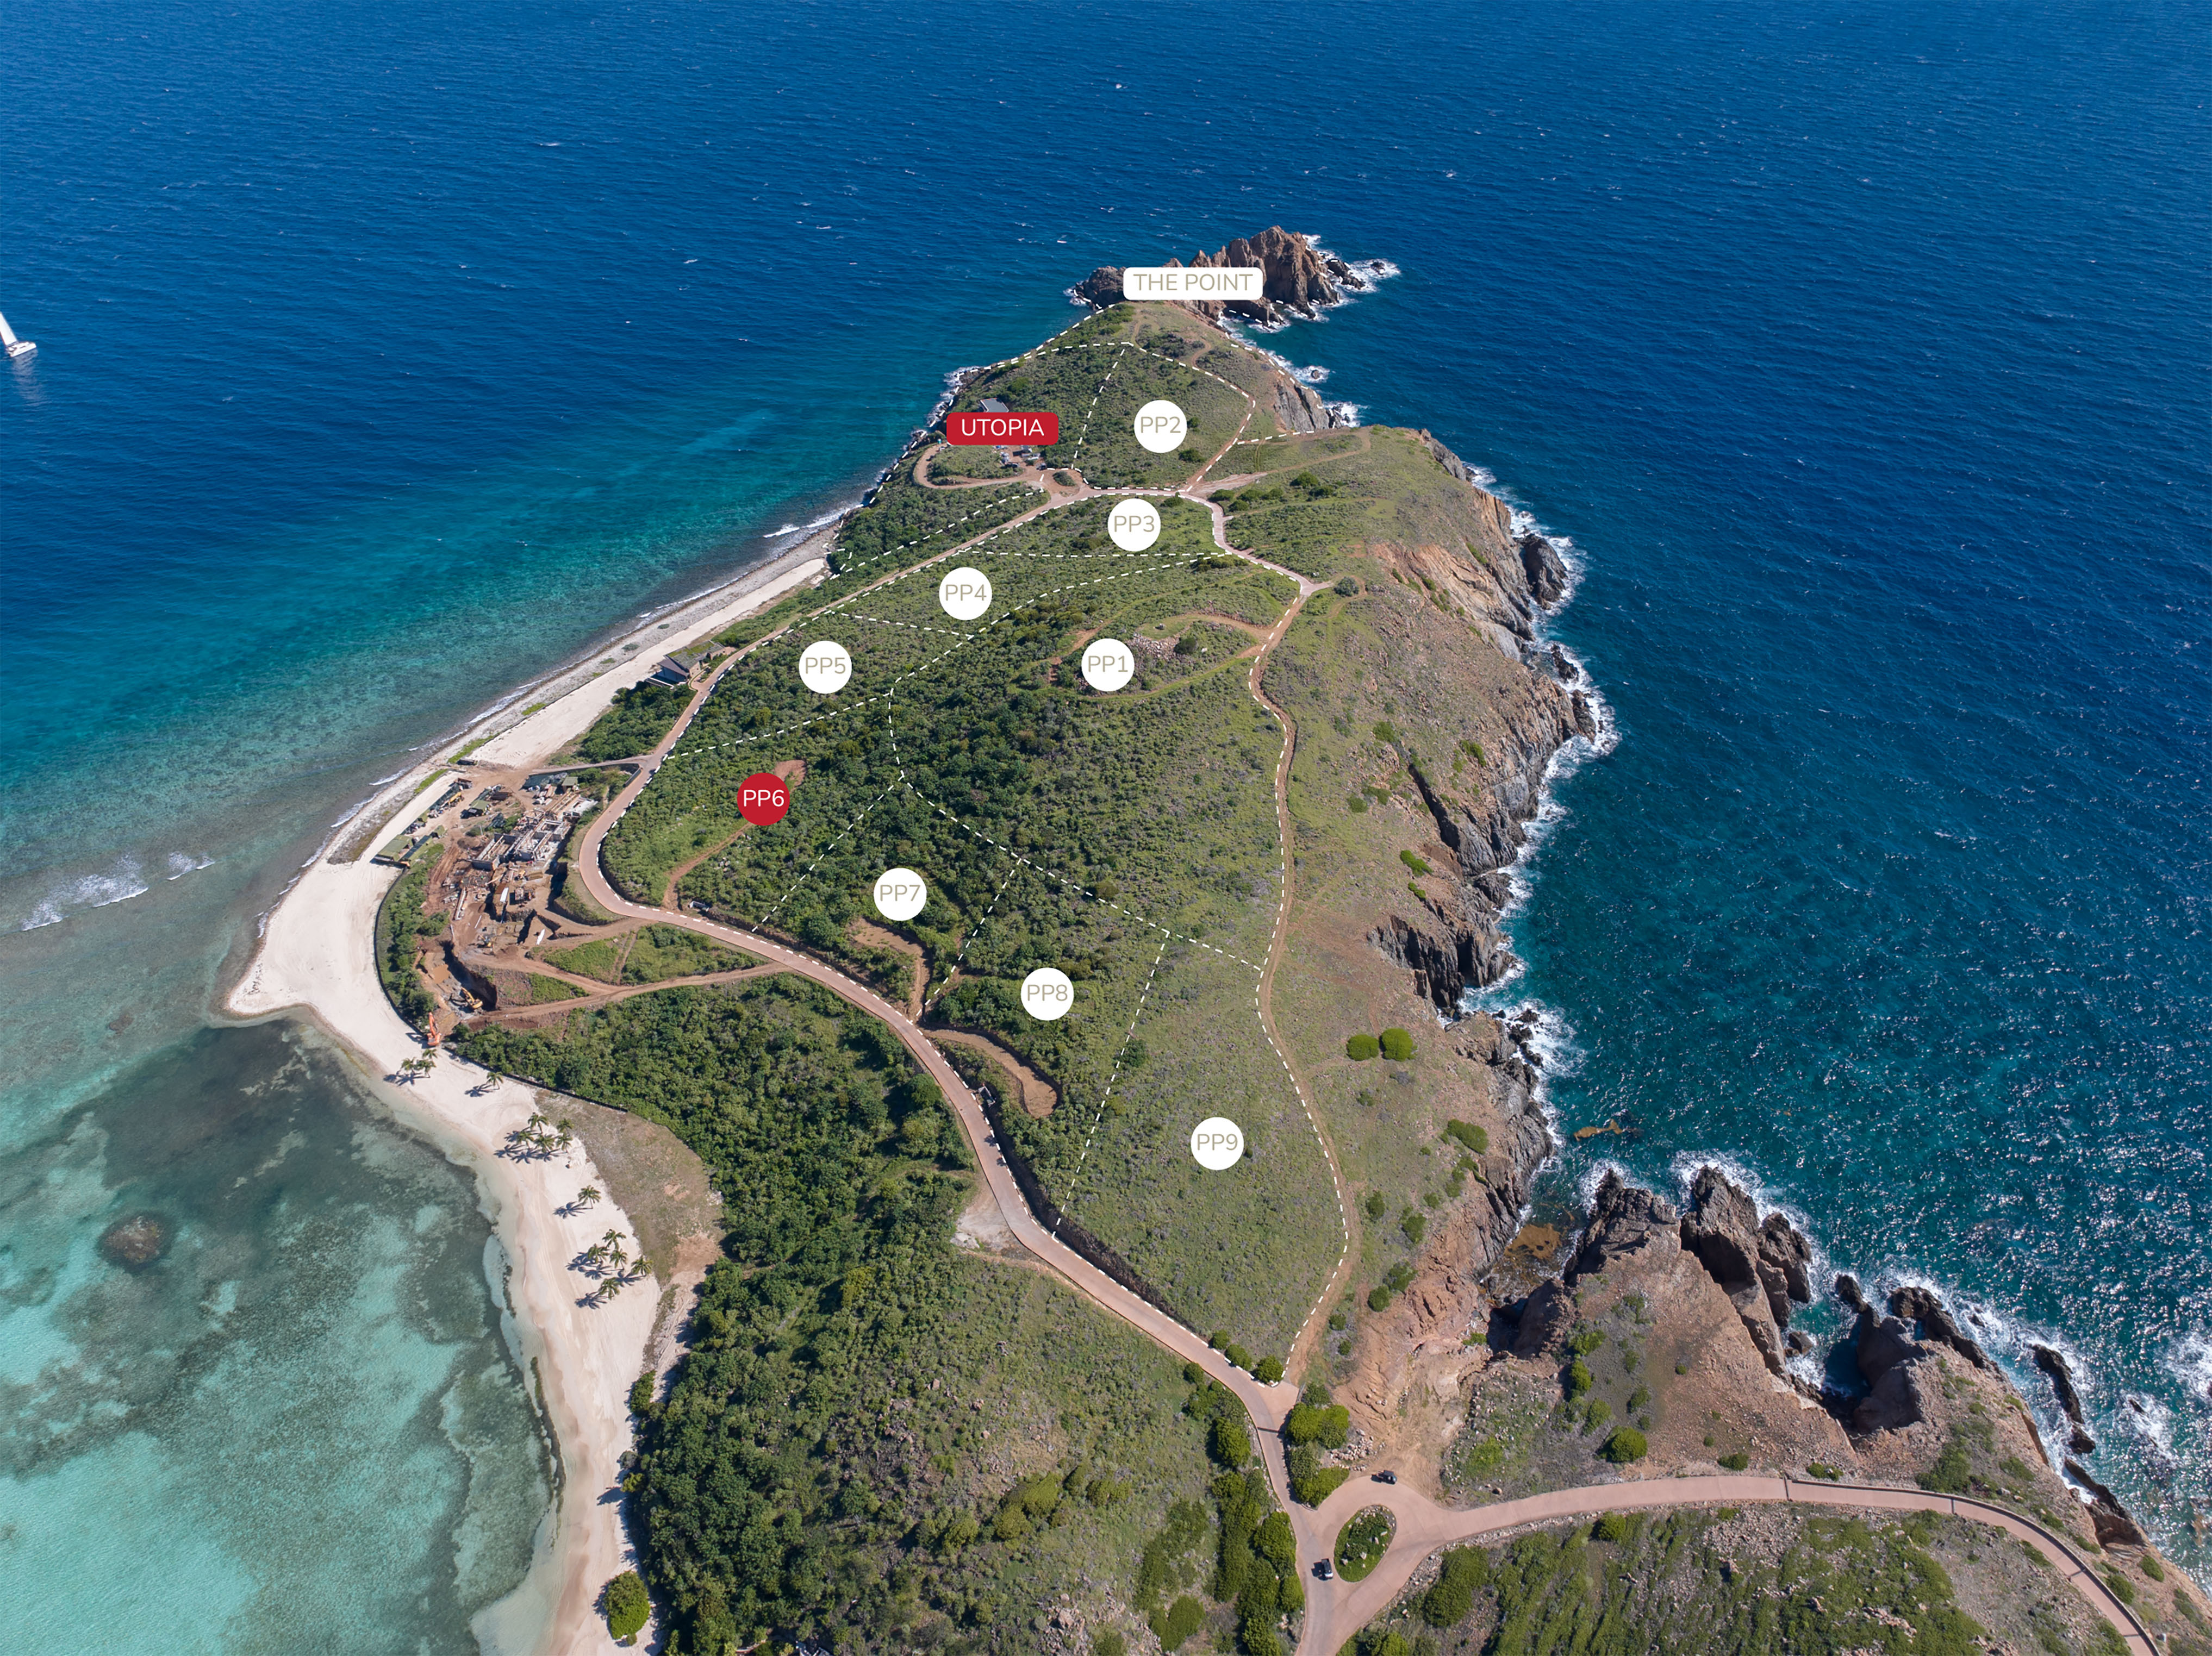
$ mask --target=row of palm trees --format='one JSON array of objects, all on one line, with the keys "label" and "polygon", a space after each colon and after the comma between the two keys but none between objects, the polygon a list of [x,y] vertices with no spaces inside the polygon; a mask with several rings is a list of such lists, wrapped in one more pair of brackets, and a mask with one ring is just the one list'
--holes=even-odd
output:
[{"label": "row of palm trees", "polygon": [[565,1119],[556,1124],[541,1112],[533,1111],[525,1125],[508,1133],[504,1153],[523,1158],[533,1156],[549,1157],[556,1154],[566,1156],[574,1144],[577,1136],[572,1125]]}]

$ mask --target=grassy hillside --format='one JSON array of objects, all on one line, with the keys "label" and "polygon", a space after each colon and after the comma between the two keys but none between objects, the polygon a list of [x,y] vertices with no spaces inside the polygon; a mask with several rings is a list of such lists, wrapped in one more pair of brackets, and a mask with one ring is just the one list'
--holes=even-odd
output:
[{"label": "grassy hillside", "polygon": [[674,1616],[687,1652],[780,1635],[843,1644],[1026,1651],[1031,1605],[1063,1595],[1104,1622],[1135,1601],[1141,1552],[1176,1502],[1206,1499],[1205,1420],[1189,1417],[1182,1369],[1149,1342],[1038,1275],[963,1254],[952,1245],[953,1220],[971,1189],[958,1133],[938,1095],[888,1033],[803,980],[777,979],[731,988],[665,990],[530,1034],[493,1028],[465,1038],[471,1057],[663,1123],[700,1155],[724,1201],[727,1258],[709,1272],[688,1356],[664,1401],[644,1410],[633,1495],[643,1529],[647,1580]]}]

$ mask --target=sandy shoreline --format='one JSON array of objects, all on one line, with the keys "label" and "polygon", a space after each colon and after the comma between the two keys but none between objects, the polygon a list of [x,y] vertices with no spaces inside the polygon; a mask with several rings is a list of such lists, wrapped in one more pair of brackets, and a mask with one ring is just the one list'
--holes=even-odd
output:
[{"label": "sandy shoreline", "polygon": [[421,1040],[389,1006],[374,967],[375,913],[398,872],[359,854],[342,861],[330,848],[378,838],[460,748],[489,734],[476,755],[505,766],[537,762],[574,738],[605,710],[616,691],[647,676],[664,654],[705,638],[825,574],[828,529],[703,595],[647,617],[629,634],[507,697],[382,789],[337,832],[270,912],[258,947],[222,1009],[235,1018],[304,1016],[336,1043],[393,1112],[471,1169],[509,1265],[505,1296],[561,1459],[560,1491],[527,1574],[518,1589],[477,1616],[475,1630],[486,1650],[566,1655],[617,1649],[592,1605],[604,1582],[635,1561],[620,1520],[619,1459],[631,1444],[628,1391],[645,1367],[662,1283],[641,1281],[603,1307],[580,1303],[595,1280],[569,1269],[571,1260],[614,1228],[634,1255],[641,1249],[627,1216],[606,1201],[577,1212],[568,1207],[584,1185],[605,1185],[580,1145],[567,1158],[515,1162],[498,1154],[537,1106],[535,1089],[513,1081],[485,1092],[482,1071],[442,1057],[430,1075],[402,1086],[390,1079],[403,1061],[422,1054]]}]

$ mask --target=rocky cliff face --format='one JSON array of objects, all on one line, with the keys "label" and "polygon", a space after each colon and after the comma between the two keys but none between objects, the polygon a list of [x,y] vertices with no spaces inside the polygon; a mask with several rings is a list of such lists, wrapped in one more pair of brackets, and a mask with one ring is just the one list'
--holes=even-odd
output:
[{"label": "rocky cliff face", "polygon": [[[1369,277],[1342,259],[1316,250],[1307,237],[1273,226],[1253,237],[1235,238],[1215,253],[1196,252],[1188,263],[1172,257],[1164,264],[1180,268],[1259,267],[1264,273],[1262,298],[1251,301],[1192,301],[1186,308],[1211,318],[1231,314],[1268,326],[1280,326],[1293,318],[1309,318],[1371,285]],[[1101,311],[1122,300],[1121,267],[1100,267],[1070,290],[1073,296]]]}]

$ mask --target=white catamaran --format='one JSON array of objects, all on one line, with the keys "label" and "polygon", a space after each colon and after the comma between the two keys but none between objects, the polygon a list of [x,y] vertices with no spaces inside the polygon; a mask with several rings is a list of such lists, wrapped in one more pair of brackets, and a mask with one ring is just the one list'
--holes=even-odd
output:
[{"label": "white catamaran", "polygon": [[35,342],[19,339],[9,326],[3,316],[0,316],[0,346],[4,346],[7,356],[11,359],[24,358],[34,354],[37,349]]}]

